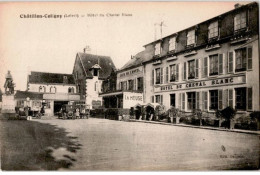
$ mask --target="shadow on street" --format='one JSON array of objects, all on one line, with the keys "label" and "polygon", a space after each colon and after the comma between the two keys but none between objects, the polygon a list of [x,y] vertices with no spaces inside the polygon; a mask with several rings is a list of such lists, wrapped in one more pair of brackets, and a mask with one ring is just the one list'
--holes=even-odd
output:
[{"label": "shadow on street", "polygon": [[1,169],[4,170],[56,170],[62,168],[66,169],[73,165],[77,161],[73,156],[82,145],[77,142],[78,137],[72,137],[67,134],[70,134],[63,129],[64,128],[59,128],[55,125],[46,124],[33,121],[12,121],[0,120],[1,152]]}]

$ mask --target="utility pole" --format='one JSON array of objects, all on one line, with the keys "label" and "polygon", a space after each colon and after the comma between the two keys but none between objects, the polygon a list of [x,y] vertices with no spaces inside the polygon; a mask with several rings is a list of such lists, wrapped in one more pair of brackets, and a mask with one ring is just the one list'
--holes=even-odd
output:
[{"label": "utility pole", "polygon": [[160,26],[161,40],[163,35],[162,32],[163,34],[163,29],[161,28],[166,27],[167,27],[164,23],[164,21],[163,21],[159,23],[156,23],[154,24],[155,28],[155,41],[157,39],[156,36],[157,31],[156,33],[156,27],[157,25]]}]

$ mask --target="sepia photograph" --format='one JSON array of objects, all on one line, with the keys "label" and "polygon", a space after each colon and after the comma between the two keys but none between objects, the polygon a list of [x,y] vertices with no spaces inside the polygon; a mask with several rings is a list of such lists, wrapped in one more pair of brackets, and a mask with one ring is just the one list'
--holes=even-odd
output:
[{"label": "sepia photograph", "polygon": [[198,1],[132,2],[5,2],[0,0],[0,171],[165,171],[202,171],[243,170],[258,171],[260,167],[260,99],[259,17],[259,1]]}]

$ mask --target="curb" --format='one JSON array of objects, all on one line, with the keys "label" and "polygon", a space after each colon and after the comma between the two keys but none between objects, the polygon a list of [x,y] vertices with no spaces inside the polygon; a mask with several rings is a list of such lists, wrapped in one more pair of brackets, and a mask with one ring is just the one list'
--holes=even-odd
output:
[{"label": "curb", "polygon": [[240,130],[234,129],[236,130],[232,129],[234,130],[226,129],[218,128],[208,127],[204,127],[191,125],[179,124],[165,123],[161,122],[151,121],[137,120],[131,119],[128,121],[133,122],[147,123],[156,124],[167,125],[171,126],[186,127],[192,128],[203,129],[219,131],[234,132],[238,133],[251,134],[256,135],[260,135],[260,131],[254,131]]}]

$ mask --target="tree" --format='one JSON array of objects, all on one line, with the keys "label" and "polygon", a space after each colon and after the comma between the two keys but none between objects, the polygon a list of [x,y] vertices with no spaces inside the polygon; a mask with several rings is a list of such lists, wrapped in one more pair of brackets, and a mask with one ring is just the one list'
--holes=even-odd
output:
[{"label": "tree", "polygon": [[236,110],[229,106],[225,108],[226,109],[221,110],[219,115],[223,117],[229,124],[229,129],[230,129],[234,128],[231,126],[233,125],[232,120],[235,116],[236,114]]}]

